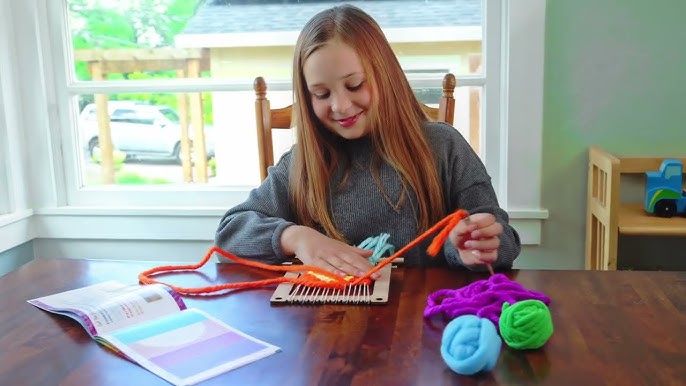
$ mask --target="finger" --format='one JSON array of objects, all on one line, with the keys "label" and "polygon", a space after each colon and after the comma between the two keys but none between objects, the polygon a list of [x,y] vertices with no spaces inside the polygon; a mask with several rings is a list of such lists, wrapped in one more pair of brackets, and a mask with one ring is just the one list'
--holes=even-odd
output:
[{"label": "finger", "polygon": [[468,216],[459,222],[450,232],[448,236],[452,243],[460,249],[464,249],[464,242],[471,237],[468,235],[476,229],[477,229],[477,225],[472,222]]},{"label": "finger", "polygon": [[495,221],[495,217],[493,214],[489,213],[474,213],[469,216],[470,221],[479,225],[487,225]]},{"label": "finger", "polygon": [[[343,260],[350,266],[355,270],[354,275],[358,276],[362,275],[374,267],[372,265],[367,258],[353,253],[354,254],[349,254],[342,256]],[[373,252],[368,255],[371,256]]]},{"label": "finger", "polygon": [[485,228],[491,225],[497,221],[494,215],[489,213],[475,213],[468,217],[470,223],[474,225],[476,229],[480,229]]},{"label": "finger", "polygon": [[346,274],[342,271],[337,268],[333,265],[327,260],[322,258],[316,258],[308,262],[303,261],[303,264],[310,265],[324,270],[338,276],[345,276]]},{"label": "finger", "polygon": [[[373,251],[365,250],[360,250],[367,253],[364,254],[367,255],[362,257],[355,255],[351,255],[345,258],[348,263],[356,268],[357,272],[350,275],[359,277],[364,275],[375,267],[369,262],[368,257],[373,256]],[[375,272],[369,277],[373,280],[378,280],[381,276],[381,272]],[[354,249],[359,250],[361,249],[357,248]]]},{"label": "finger", "polygon": [[468,216],[459,221],[455,227],[449,232],[449,237],[454,236],[459,237],[468,233],[478,228],[476,223],[472,222]]},{"label": "finger", "polygon": [[479,225],[478,223],[472,220],[471,216],[470,216],[461,220],[456,227],[459,235],[464,235],[476,229],[478,229]]},{"label": "finger", "polygon": [[467,251],[463,251],[460,255],[463,264],[471,266],[484,264],[480,259],[480,255],[478,251],[474,251],[468,250]]},{"label": "finger", "polygon": [[358,255],[352,254],[354,255],[333,256],[327,259],[328,263],[338,270],[343,272],[345,274],[355,276],[361,276],[371,268],[371,264],[364,258]]},{"label": "finger", "polygon": [[464,249],[481,250],[497,250],[500,245],[500,239],[497,237],[488,237],[490,238],[473,239],[467,240],[464,244]]},{"label": "finger", "polygon": [[327,265],[329,266],[324,268],[324,269],[334,274],[335,275],[342,277],[348,276],[349,275],[345,272],[331,265]]},{"label": "finger", "polygon": [[331,258],[326,260],[331,268],[329,269],[333,272],[335,272],[341,276],[351,275],[355,275],[357,271],[354,267],[350,265],[343,260],[338,258]]},{"label": "finger", "polygon": [[470,252],[480,264],[492,264],[496,262],[497,258],[497,250],[474,250]]},{"label": "finger", "polygon": [[483,238],[496,237],[503,233],[503,225],[497,222],[495,222],[483,228],[476,229],[470,233],[470,237],[474,239],[479,239]]},{"label": "finger", "polygon": [[367,258],[373,255],[373,250],[364,249],[357,247],[352,247],[353,251],[353,253],[356,253],[363,257]]}]

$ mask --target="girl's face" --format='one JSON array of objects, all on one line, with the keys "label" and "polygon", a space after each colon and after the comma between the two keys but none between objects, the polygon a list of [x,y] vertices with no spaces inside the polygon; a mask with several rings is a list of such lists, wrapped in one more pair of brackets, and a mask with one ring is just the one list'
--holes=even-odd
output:
[{"label": "girl's face", "polygon": [[328,129],[346,139],[356,139],[366,136],[370,131],[367,113],[372,101],[372,92],[359,57],[351,47],[336,40],[327,43],[310,55],[304,64],[303,71],[306,84],[309,91],[315,115]]}]

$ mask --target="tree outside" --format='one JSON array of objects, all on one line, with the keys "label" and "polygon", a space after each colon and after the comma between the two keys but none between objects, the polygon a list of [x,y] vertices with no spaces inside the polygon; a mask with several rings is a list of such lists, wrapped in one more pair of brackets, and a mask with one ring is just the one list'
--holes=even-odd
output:
[{"label": "tree outside", "polygon": [[[131,50],[172,48],[175,36],[180,33],[203,0],[70,0],[68,4],[69,8],[69,23],[72,39],[72,46],[75,52],[90,50]],[[128,163],[122,167],[121,154],[113,153],[113,162],[114,183],[139,183],[190,182],[188,177],[182,182],[180,168],[172,162],[165,167],[176,170],[177,178],[168,178],[170,172],[163,170],[165,162],[157,162],[147,168],[144,163]],[[188,111],[188,106],[180,106],[180,103],[187,103],[187,97],[180,98],[179,94],[163,93],[137,92],[138,93],[120,93],[107,95],[107,100],[135,101],[153,105],[168,106],[177,111]],[[103,79],[112,81],[133,80],[175,79],[181,74],[176,70],[163,70],[146,69],[146,71],[107,71]],[[85,143],[81,146],[90,149],[85,158],[84,185],[98,184],[106,179],[104,170],[98,175],[97,170],[100,159],[94,158],[92,153],[93,145],[91,139],[91,144]],[[202,126],[212,125],[212,107],[211,94],[204,92],[200,98],[202,102]],[[76,60],[74,64],[75,76],[78,81],[92,81],[93,77],[88,62]],[[94,94],[83,94],[78,97],[79,111],[95,101]],[[112,123],[116,118],[110,117],[112,125],[135,124],[140,123],[137,116],[134,122]],[[210,77],[209,71],[204,71],[199,76]],[[133,157],[124,155],[124,160],[131,161]]]}]

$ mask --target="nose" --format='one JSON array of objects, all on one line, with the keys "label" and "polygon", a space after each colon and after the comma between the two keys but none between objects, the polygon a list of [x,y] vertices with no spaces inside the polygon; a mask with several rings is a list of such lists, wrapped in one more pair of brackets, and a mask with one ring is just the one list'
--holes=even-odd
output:
[{"label": "nose", "polygon": [[334,113],[339,114],[345,113],[352,105],[350,98],[344,93],[337,93],[334,95],[332,95],[331,109]]}]

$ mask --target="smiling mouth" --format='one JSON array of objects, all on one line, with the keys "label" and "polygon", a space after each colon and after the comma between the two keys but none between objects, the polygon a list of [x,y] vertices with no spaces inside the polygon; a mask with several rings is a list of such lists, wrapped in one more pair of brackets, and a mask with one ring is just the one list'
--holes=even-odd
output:
[{"label": "smiling mouth", "polygon": [[355,115],[344,119],[338,120],[336,120],[340,126],[347,128],[353,126],[356,122],[362,113],[361,112]]}]

